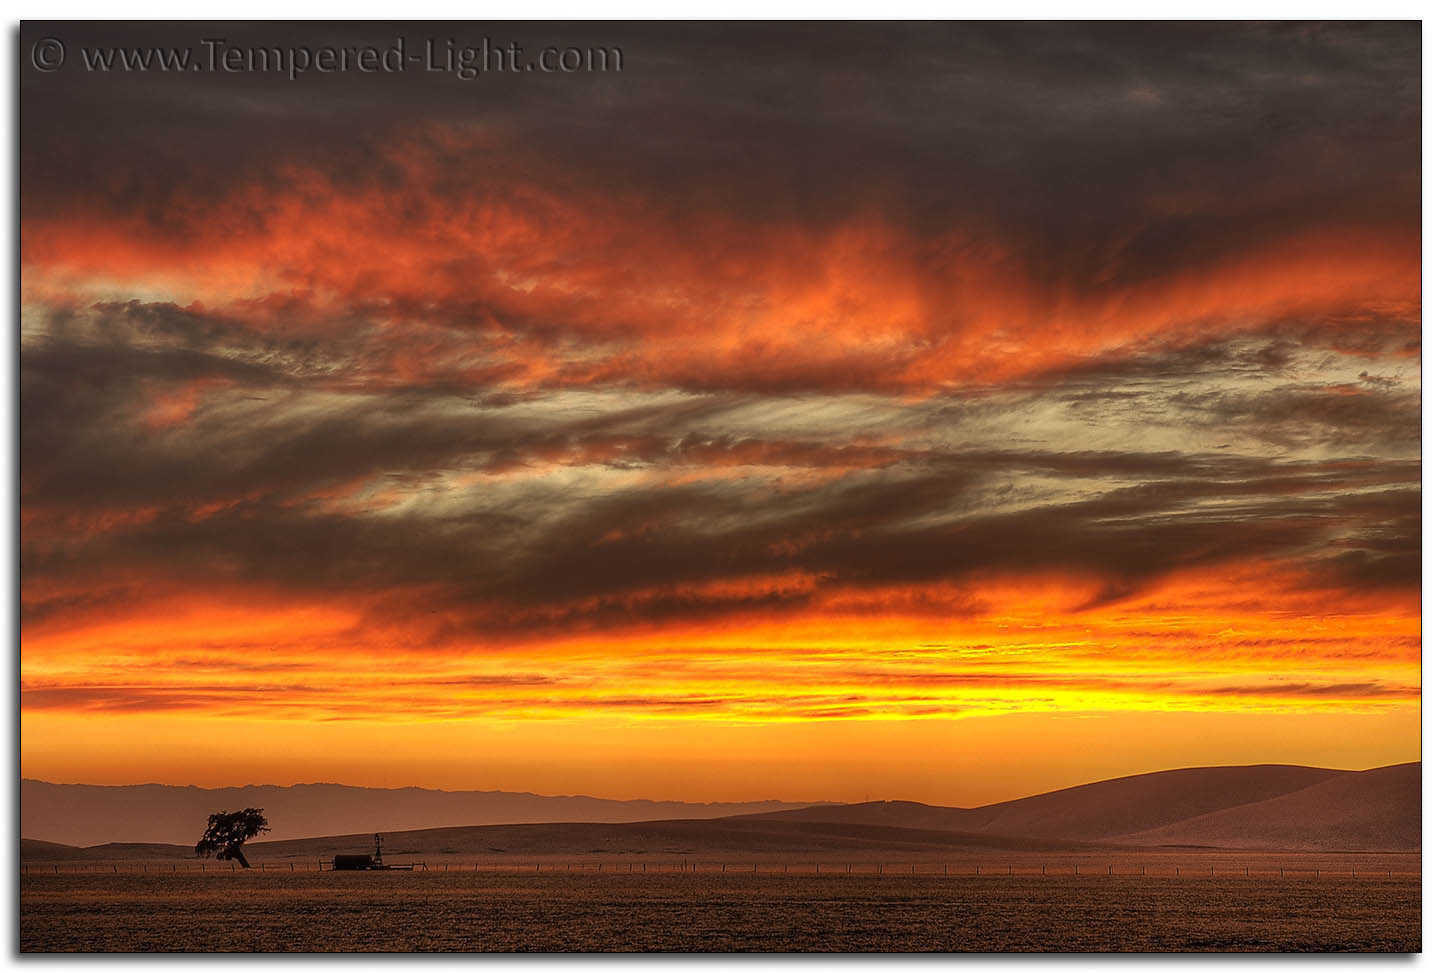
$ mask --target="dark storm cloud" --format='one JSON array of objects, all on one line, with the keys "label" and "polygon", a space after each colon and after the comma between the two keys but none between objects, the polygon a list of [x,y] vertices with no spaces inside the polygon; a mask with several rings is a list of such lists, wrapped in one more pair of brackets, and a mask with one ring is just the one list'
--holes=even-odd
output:
[{"label": "dark storm cloud", "polygon": [[336,187],[401,188],[409,177],[378,147],[400,139],[424,139],[427,123],[485,132],[493,151],[466,150],[432,175],[429,190],[443,198],[526,176],[558,189],[644,194],[682,226],[697,210],[728,212],[739,220],[827,226],[869,210],[912,229],[918,261],[984,252],[1049,296],[1056,289],[1111,293],[1283,239],[1362,227],[1420,238],[1420,30],[1416,24],[1328,25],[1201,24],[539,25],[24,25],[20,48],[49,33],[69,44],[193,45],[215,35],[239,44],[389,42],[393,37],[515,40],[533,51],[546,44],[620,46],[626,57],[621,74],[489,74],[469,83],[439,74],[307,76],[296,82],[254,74],[128,75],[22,71],[24,218],[115,210],[137,215],[158,232],[194,233],[187,202],[283,179],[287,165],[309,165],[327,173]]},{"label": "dark storm cloud", "polygon": [[[28,621],[106,611],[150,584],[262,585],[316,596],[363,595],[376,618],[419,613],[408,590],[426,588],[426,627],[434,643],[502,634],[803,609],[834,593],[915,585],[907,609],[953,615],[985,607],[924,589],[998,574],[1064,573],[1096,582],[1095,605],[1133,594],[1176,572],[1248,560],[1290,560],[1319,587],[1406,589],[1420,573],[1419,464],[1365,455],[1378,442],[1415,443],[1420,422],[1416,392],[1371,374],[1340,386],[1275,384],[1295,356],[1217,344],[1085,370],[988,394],[881,406],[885,438],[974,427],[979,419],[1024,428],[1032,414],[1084,401],[1117,423],[1143,408],[1265,442],[1347,450],[1315,461],[1170,449],[1074,449],[1063,433],[1023,446],[874,441],[846,429],[810,438],[779,433],[788,402],[740,393],[636,399],[632,404],[575,410],[546,397],[507,406],[429,386],[366,390],[366,335],[268,336],[199,310],[131,303],[50,317],[22,355],[22,571],[51,584],[25,601]],[[397,489],[418,497],[453,473],[489,484],[464,503],[443,508],[398,507],[378,515],[347,494]],[[155,400],[197,381],[227,383],[179,424],[154,429],[147,420]],[[640,473],[649,479],[618,489],[573,489],[536,476],[550,468]],[[1218,378],[1244,382],[1215,392],[1173,392],[1167,382]],[[524,492],[500,493],[511,472],[533,477]],[[801,571],[807,585],[766,580]],[[1254,393],[1246,383],[1262,373],[1273,383]]]},{"label": "dark storm cloud", "polygon": [[[731,411],[767,400],[732,394],[647,403],[556,420],[489,401],[482,386],[459,398],[448,388],[413,387],[350,395],[364,376],[362,339],[330,338],[321,353],[308,343],[268,340],[176,308],[129,306],[122,317],[99,315],[101,343],[63,340],[63,328],[27,346],[21,366],[23,494],[35,504],[200,503],[267,492],[298,496],[369,475],[421,475],[457,469],[497,472],[549,464],[664,468],[673,466],[884,469],[897,465],[959,473],[1015,468],[1066,476],[1232,476],[1246,479],[1242,491],[1262,489],[1255,461],[1159,452],[906,448],[846,441],[812,442],[705,430]],[[1261,439],[1296,444],[1415,442],[1421,428],[1417,393],[1372,380],[1339,387],[1282,386],[1260,391],[1183,392],[1161,396],[1191,426],[1217,425]],[[154,399],[194,381],[223,380],[240,404],[187,416],[185,427],[159,433],[144,422]],[[973,420],[977,414],[1024,415],[1047,401],[1010,394],[952,405],[945,397],[918,411],[922,423],[935,429]],[[1114,393],[1115,373],[1101,375],[1097,388],[1073,376],[1059,401],[1071,402]],[[144,344],[140,339],[157,332],[182,335],[182,344]],[[116,330],[137,319],[140,330]]]},{"label": "dark storm cloud", "polygon": [[[403,592],[417,586],[428,590],[427,610],[444,612],[430,633],[435,640],[802,608],[829,592],[960,581],[991,573],[1061,572],[1097,580],[1102,601],[1134,593],[1173,572],[1251,559],[1292,559],[1324,583],[1388,587],[1415,583],[1420,547],[1419,493],[1412,489],[1375,490],[1375,485],[1414,478],[1413,466],[1248,463],[1217,457],[1211,478],[1196,478],[1208,459],[1191,457],[1151,458],[1147,481],[1080,502],[1031,505],[1010,514],[987,513],[982,486],[1025,470],[1106,471],[1107,456],[988,455],[924,459],[872,475],[855,472],[822,486],[758,496],[755,489],[728,483],[638,487],[621,494],[564,498],[537,488],[523,501],[443,515],[354,516],[291,500],[289,491],[240,501],[198,520],[180,509],[90,536],[40,534],[21,554],[26,576],[103,586],[105,576],[183,578],[187,583],[264,585],[321,595],[370,593],[380,614],[415,614]],[[329,478],[340,468],[320,437],[284,447],[283,459],[267,459],[230,493],[271,479],[305,457]],[[388,439],[371,431],[354,443],[354,457],[395,465],[411,433]],[[795,570],[817,579],[815,587],[766,586],[735,592],[709,590],[707,584],[761,579]],[[169,489],[216,490],[213,479],[185,480],[180,465],[140,464]],[[1135,478],[1142,467],[1134,457],[1116,456],[1111,473]],[[80,479],[105,499],[105,479],[95,470]],[[55,610],[41,598],[26,609],[43,616]]]}]

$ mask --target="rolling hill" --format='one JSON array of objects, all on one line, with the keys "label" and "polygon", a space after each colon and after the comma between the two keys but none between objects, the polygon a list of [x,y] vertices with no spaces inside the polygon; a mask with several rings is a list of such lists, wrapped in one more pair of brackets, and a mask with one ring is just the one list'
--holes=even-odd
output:
[{"label": "rolling hill", "polygon": [[1304,788],[1273,798],[1216,811],[1164,826],[1124,836],[1129,843],[1156,845],[1201,845],[1211,847],[1249,849],[1284,847],[1295,849],[1421,850],[1421,766],[1418,762],[1360,772],[1338,774]]},{"label": "rolling hill", "polygon": [[806,808],[760,815],[769,819],[891,826],[1069,841],[1148,845],[1184,845],[1260,849],[1416,850],[1421,842],[1421,764],[1411,763],[1363,771],[1344,771],[1287,765],[1189,768],[1112,779],[973,809],[940,807],[910,802],[883,802]]},{"label": "rolling hill", "polygon": [[[700,819],[617,822],[544,822],[416,829],[364,828],[348,835],[255,842],[246,847],[257,860],[325,858],[337,853],[369,850],[371,830],[385,830],[388,855],[534,856],[579,856],[612,854],[721,855],[760,853],[770,855],[909,857],[923,854],[1062,851],[1125,847],[1137,849],[1191,847],[1261,851],[1414,852],[1421,848],[1421,770],[1419,762],[1363,771],[1342,771],[1279,765],[1183,769],[1103,781],[970,810],[896,801],[833,805]],[[187,845],[115,843],[83,848],[22,839],[21,856],[28,860],[179,858],[192,854]]]},{"label": "rolling hill", "polygon": [[620,801],[581,796],[549,796],[505,791],[446,791],[415,788],[384,789],[319,783],[285,786],[266,785],[210,789],[152,784],[118,786],[59,784],[23,778],[20,793],[20,833],[24,837],[76,846],[93,846],[108,842],[183,843],[197,839],[210,812],[248,807],[263,808],[272,825],[271,840],[356,832],[401,831],[450,826],[578,821],[605,822],[708,818],[809,806],[805,804],[764,801],[744,803],[693,803],[640,800]]}]

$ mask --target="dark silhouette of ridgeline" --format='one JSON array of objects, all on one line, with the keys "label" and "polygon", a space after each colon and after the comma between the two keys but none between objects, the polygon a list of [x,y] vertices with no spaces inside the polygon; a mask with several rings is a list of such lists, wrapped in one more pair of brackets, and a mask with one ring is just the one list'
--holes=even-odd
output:
[{"label": "dark silhouette of ridgeline", "polygon": [[94,846],[109,842],[182,843],[192,839],[197,824],[218,808],[264,807],[272,825],[270,840],[349,834],[389,833],[442,826],[565,822],[632,822],[662,819],[698,819],[808,807],[818,802],[763,801],[720,803],[697,803],[637,800],[620,801],[582,796],[549,796],[505,791],[443,791],[419,788],[373,788],[333,784],[267,785],[209,788],[148,784],[117,786],[55,783],[26,779],[21,781],[20,832],[23,837],[76,846]]},{"label": "dark silhouette of ridgeline", "polygon": [[[1131,860],[1118,855],[1209,852],[1230,855],[1304,854],[1415,855],[1421,848],[1421,763],[1409,763],[1359,772],[1279,765],[1183,769],[1114,779],[974,809],[940,807],[905,801],[872,802],[696,820],[677,819],[636,822],[555,822],[422,829],[388,833],[388,846],[415,861],[465,859],[469,866],[605,869],[608,863],[677,868],[704,861],[724,866],[785,869],[808,862],[825,869],[890,862],[972,871],[1024,860],[1032,870],[1050,858],[1058,868],[1101,869]],[[190,847],[164,844],[108,844],[83,848],[22,839],[22,860],[28,863],[164,862],[179,868],[194,855]],[[369,833],[254,843],[246,849],[262,865],[313,869],[371,844]]]}]

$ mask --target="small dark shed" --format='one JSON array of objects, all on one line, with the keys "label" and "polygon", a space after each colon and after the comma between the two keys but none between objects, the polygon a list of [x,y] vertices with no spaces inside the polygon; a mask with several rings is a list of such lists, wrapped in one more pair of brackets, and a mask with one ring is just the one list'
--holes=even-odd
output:
[{"label": "small dark shed", "polygon": [[355,854],[340,854],[333,858],[333,870],[368,870],[375,867],[375,860],[371,855]]}]

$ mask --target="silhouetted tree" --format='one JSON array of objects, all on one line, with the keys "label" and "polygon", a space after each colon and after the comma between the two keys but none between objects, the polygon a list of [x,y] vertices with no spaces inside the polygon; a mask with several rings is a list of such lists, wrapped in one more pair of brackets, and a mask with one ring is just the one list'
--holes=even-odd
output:
[{"label": "silhouetted tree", "polygon": [[269,830],[267,819],[262,814],[263,809],[248,808],[239,811],[210,814],[206,831],[196,846],[196,855],[208,857],[213,853],[218,860],[237,860],[244,869],[250,867],[241,849],[245,841]]}]

